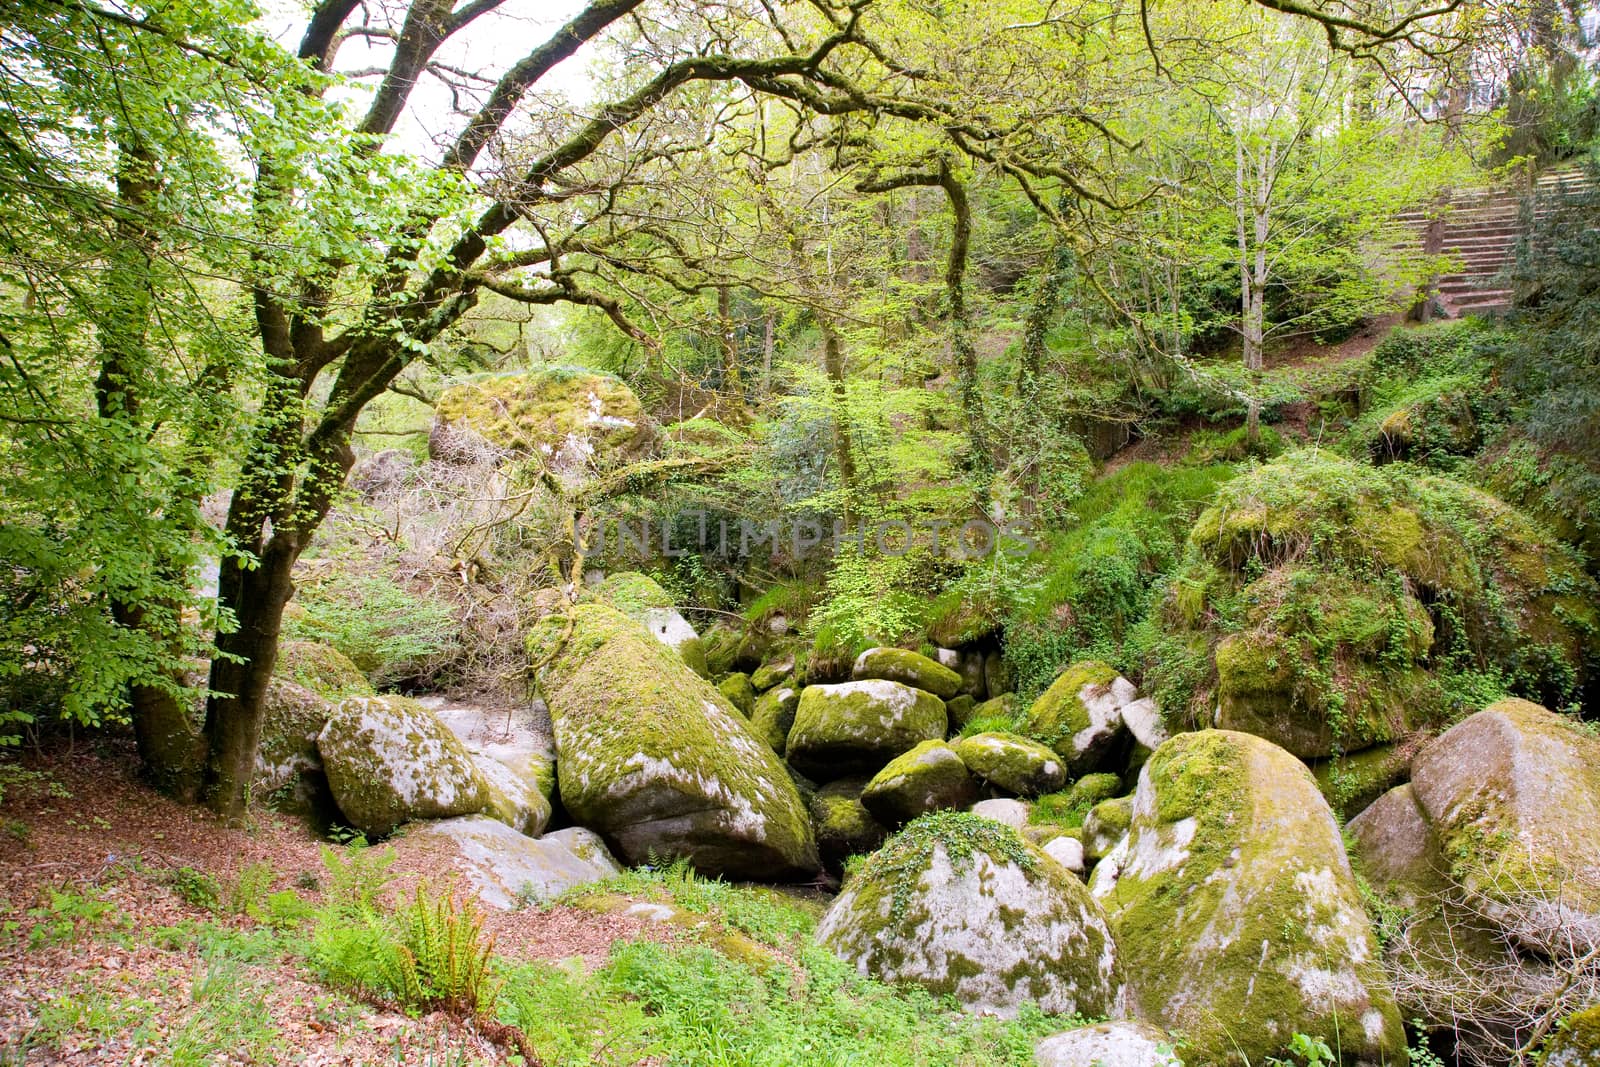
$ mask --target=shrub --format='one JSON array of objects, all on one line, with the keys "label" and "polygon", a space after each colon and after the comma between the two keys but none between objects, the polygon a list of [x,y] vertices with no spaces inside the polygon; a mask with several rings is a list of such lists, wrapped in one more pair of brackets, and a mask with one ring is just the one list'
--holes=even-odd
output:
[{"label": "shrub", "polygon": [[421,1011],[442,1010],[465,1018],[490,1011],[498,988],[488,969],[494,941],[483,934],[483,915],[473,901],[458,902],[448,886],[435,893],[418,883],[413,898],[395,912],[396,938],[377,959],[388,986],[404,1008]]},{"label": "shrub", "polygon": [[291,637],[327,643],[349,658],[380,690],[428,679],[446,667],[459,645],[455,619],[448,604],[414,594],[382,574],[342,574],[324,582],[305,582],[297,596],[304,611],[303,617],[286,618],[285,632]]}]

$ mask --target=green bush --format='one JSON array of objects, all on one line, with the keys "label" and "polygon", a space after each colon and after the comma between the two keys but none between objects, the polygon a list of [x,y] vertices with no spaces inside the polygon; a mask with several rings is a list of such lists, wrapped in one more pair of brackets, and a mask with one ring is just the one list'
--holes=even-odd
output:
[{"label": "green bush", "polygon": [[387,576],[342,574],[326,581],[304,583],[296,599],[304,610],[303,616],[285,618],[286,636],[329,644],[349,658],[381,690],[403,683],[430,679],[447,669],[460,644],[457,623],[448,604],[412,593]]}]

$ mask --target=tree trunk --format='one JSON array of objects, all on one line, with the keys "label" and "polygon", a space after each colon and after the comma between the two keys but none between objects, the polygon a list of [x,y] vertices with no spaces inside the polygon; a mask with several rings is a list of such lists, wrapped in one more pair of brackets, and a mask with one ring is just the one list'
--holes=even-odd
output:
[{"label": "tree trunk", "polygon": [[989,483],[993,470],[986,427],[987,419],[978,379],[978,365],[973,326],[966,298],[965,276],[972,228],[970,205],[964,185],[952,172],[947,161],[941,160],[939,178],[950,204],[954,218],[951,247],[947,264],[946,279],[952,329],[952,347],[960,397],[969,437],[968,468],[980,503],[987,503],[990,493]]},{"label": "tree trunk", "polygon": [[[848,406],[848,390],[841,341],[831,321],[820,315],[818,321],[824,343],[824,370],[831,383],[833,404],[835,447],[836,459],[839,467],[841,487],[847,490],[844,498],[848,510],[849,490],[856,485],[857,477],[853,456],[853,448]],[[847,509],[844,518],[849,518]]]},{"label": "tree trunk", "polygon": [[742,395],[741,369],[731,310],[730,287],[720,284],[717,288],[717,298],[719,341],[723,356],[724,388],[731,393]]},{"label": "tree trunk", "polygon": [[775,349],[775,334],[776,314],[769,310],[764,319],[763,334],[762,367],[760,386],[760,394],[764,397],[770,394],[771,388],[772,363]]}]

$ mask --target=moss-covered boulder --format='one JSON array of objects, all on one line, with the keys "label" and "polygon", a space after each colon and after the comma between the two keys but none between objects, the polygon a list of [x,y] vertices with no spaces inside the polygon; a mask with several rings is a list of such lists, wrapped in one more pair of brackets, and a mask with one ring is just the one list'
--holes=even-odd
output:
[{"label": "moss-covered boulder", "polygon": [[1311,766],[1319,788],[1336,813],[1348,817],[1365,809],[1389,790],[1409,778],[1411,761],[1424,738],[1407,738],[1403,743],[1382,745],[1349,755],[1340,755],[1316,762]]},{"label": "moss-covered boulder", "polygon": [[751,684],[758,693],[765,692],[780,684],[791,684],[796,670],[797,656],[792,649],[775,658],[764,663],[751,674]]},{"label": "moss-covered boulder", "polygon": [[878,679],[902,683],[932,694],[942,700],[952,698],[963,689],[962,676],[954,670],[916,652],[893,647],[876,647],[862,651],[852,666],[852,679],[859,681]]},{"label": "moss-covered boulder", "polygon": [[716,687],[733,706],[748,718],[752,712],[756,694],[749,675],[739,672],[735,672],[722,679]]},{"label": "moss-covered boulder", "polygon": [[974,718],[974,710],[978,705],[970,695],[960,694],[945,702],[950,731],[959,731],[970,721]]},{"label": "moss-covered boulder", "polygon": [[[1552,998],[1569,986],[1560,965],[1517,950],[1496,923],[1468,903],[1450,877],[1450,865],[1409,784],[1391,789],[1351,821],[1346,828],[1356,869],[1368,880],[1377,914],[1383,916],[1387,934],[1383,955],[1401,993],[1399,1006],[1405,1018],[1418,1020],[1457,1050],[1463,1062],[1484,1063],[1504,1062],[1506,1051],[1526,1044],[1525,1021],[1553,1011]],[[1520,1006],[1512,1015],[1503,1010],[1508,1003]]]},{"label": "moss-covered boulder", "polygon": [[490,800],[488,786],[468,751],[431,710],[416,701],[398,697],[351,697],[337,705],[318,737],[317,745],[332,794],[345,822],[369,835],[384,836],[408,820],[448,818],[482,811]]},{"label": "moss-covered boulder", "polygon": [[1181,734],[1159,748],[1140,774],[1129,835],[1096,868],[1089,885],[1110,914],[1139,1017],[1187,1037],[1201,1062],[1220,1064],[1260,1063],[1269,1055],[1283,1055],[1295,1033],[1340,1035],[1342,1055],[1351,1062],[1397,1062],[1405,1055],[1406,1039],[1337,825],[1306,767],[1283,749],[1250,735],[1221,731]]},{"label": "moss-covered boulder", "polygon": [[337,701],[348,697],[376,695],[372,684],[349,657],[329,644],[305,640],[281,641],[273,672],[273,677],[300,685],[331,701]]},{"label": "moss-covered boulder", "polygon": [[1498,921],[1508,936],[1532,951],[1547,952],[1565,948],[1575,937],[1600,949],[1600,742],[1572,721],[1524,700],[1504,700],[1456,725],[1422,750],[1413,763],[1412,788],[1421,810],[1449,859],[1451,879],[1480,911]]},{"label": "moss-covered boulder", "polygon": [[961,758],[951,746],[940,740],[927,740],[894,758],[870,780],[860,797],[862,803],[880,823],[896,828],[928,812],[969,806],[977,796],[977,787]]},{"label": "moss-covered boulder", "polygon": [[618,874],[622,870],[598,836],[579,827],[570,828],[535,839],[519,833],[491,817],[467,816],[420,824],[407,831],[395,849],[402,865],[410,869],[408,862],[434,869],[442,851],[453,868],[463,872],[476,895],[488,906],[506,911],[533,901],[551,900],[567,890]]},{"label": "moss-covered boulder", "polygon": [[1101,910],[1077,879],[1004,825],[963,812],[941,812],[918,819],[870,857],[848,881],[817,927],[816,940],[865,974],[893,983],[919,985],[937,994],[949,994],[970,1010],[1013,1015],[1031,1000],[1047,1013],[1109,1015],[1119,1008],[1120,979],[1116,948]]},{"label": "moss-covered boulder", "polygon": [[1065,781],[1065,765],[1051,748],[1017,735],[1000,732],[985,732],[963,738],[956,743],[956,751],[971,772],[998,789],[1017,796],[1034,797],[1059,790]]},{"label": "moss-covered boulder", "polygon": [[543,664],[538,681],[552,713],[561,801],[576,822],[601,833],[625,862],[640,863],[653,858],[686,858],[698,871],[711,876],[776,880],[813,874],[819,866],[810,822],[796,788],[774,753],[720,693],[640,625],[609,606],[590,602],[541,621],[529,635],[530,658]]},{"label": "moss-covered boulder", "polygon": [[826,868],[837,872],[842,869],[845,860],[854,855],[863,855],[877,850],[889,836],[890,830],[875,819],[861,802],[861,795],[869,780],[866,776],[855,776],[828,783],[817,790],[810,799],[809,806],[819,851]]},{"label": "moss-covered boulder", "polygon": [[1177,1042],[1159,1030],[1139,1023],[1122,1021],[1088,1025],[1045,1038],[1035,1046],[1034,1061],[1037,1067],[1185,1067],[1177,1051]]},{"label": "moss-covered boulder", "polygon": [[1556,1033],[1549,1039],[1540,1067],[1600,1067],[1600,1003],[1570,1014],[1562,1020]]},{"label": "moss-covered boulder", "polygon": [[800,698],[800,689],[786,685],[763,692],[754,702],[750,716],[751,730],[781,756],[785,752],[788,735],[793,725]]},{"label": "moss-covered boulder", "polygon": [[823,781],[858,773],[876,772],[892,759],[923,741],[944,739],[948,726],[944,702],[929,693],[898,682],[881,679],[809,686],[802,691],[786,747],[786,759],[801,772]]},{"label": "moss-covered boulder", "polygon": [[660,642],[675,651],[701,677],[710,678],[711,673],[703,644],[693,626],[674,608],[671,596],[648,576],[633,572],[624,572],[609,576],[595,589],[588,594],[589,598],[609,605],[642,625]]},{"label": "moss-covered boulder", "polygon": [[640,457],[651,447],[655,432],[634,392],[617,378],[582,369],[550,368],[539,371],[483,376],[446,389],[437,400],[429,447],[434,458],[449,459],[471,455],[483,445],[518,456],[540,458],[556,475],[571,484],[579,483],[596,467],[602,468]]},{"label": "moss-covered boulder", "polygon": [[1073,665],[1062,673],[1028,710],[1022,724],[1021,731],[1052,748],[1066,762],[1069,776],[1076,776],[1094,770],[1105,757],[1115,749],[1124,731],[1120,709],[1136,700],[1136,688],[1105,663],[1086,662]]},{"label": "moss-covered boulder", "polygon": [[482,752],[468,752],[484,782],[487,800],[483,809],[484,814],[529,837],[537,837],[543,833],[552,816],[552,804],[533,779],[519,774],[506,764]]},{"label": "moss-covered boulder", "polygon": [[1411,729],[1447,721],[1467,709],[1452,705],[1454,687],[1439,677],[1460,662],[1491,664],[1526,695],[1565,702],[1592,676],[1600,641],[1600,597],[1576,556],[1546,529],[1495,497],[1457,481],[1396,466],[1376,468],[1317,451],[1301,451],[1249,470],[1224,486],[1192,527],[1187,552],[1158,618],[1164,637],[1152,645],[1146,665],[1146,683],[1180,698],[1165,710],[1193,724],[1254,732],[1307,759],[1397,742]]},{"label": "moss-covered boulder", "polygon": [[303,640],[283,641],[263,702],[263,722],[251,790],[277,810],[319,818],[331,817],[331,799],[316,742],[336,702],[350,696],[370,696],[376,693],[368,680],[345,655],[329,645]]},{"label": "moss-covered boulder", "polygon": [[1113,851],[1123,840],[1131,830],[1133,815],[1133,802],[1131,797],[1117,797],[1104,800],[1094,804],[1085,816],[1082,828],[1082,838],[1087,859],[1098,860]]}]

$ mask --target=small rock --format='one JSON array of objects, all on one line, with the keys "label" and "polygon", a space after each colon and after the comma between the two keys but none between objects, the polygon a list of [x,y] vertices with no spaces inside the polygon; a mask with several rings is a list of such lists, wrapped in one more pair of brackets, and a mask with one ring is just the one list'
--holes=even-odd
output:
[{"label": "small rock", "polygon": [[990,799],[974,804],[969,810],[975,815],[996,821],[1020,831],[1027,825],[1030,805],[1013,799]]},{"label": "small rock", "polygon": [[1035,1048],[1036,1067],[1183,1067],[1183,1062],[1176,1053],[1174,1042],[1161,1031],[1137,1022],[1108,1022],[1083,1027],[1044,1038]]},{"label": "small rock", "polygon": [[1051,839],[1043,845],[1043,852],[1075,874],[1082,876],[1086,869],[1085,851],[1081,841],[1071,836],[1062,835]]}]

